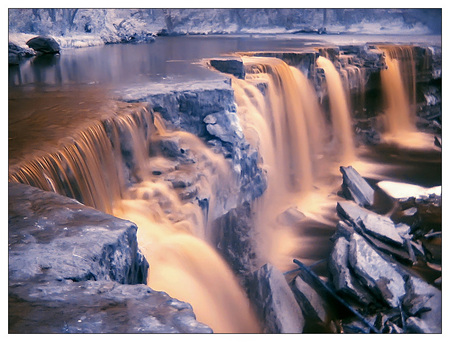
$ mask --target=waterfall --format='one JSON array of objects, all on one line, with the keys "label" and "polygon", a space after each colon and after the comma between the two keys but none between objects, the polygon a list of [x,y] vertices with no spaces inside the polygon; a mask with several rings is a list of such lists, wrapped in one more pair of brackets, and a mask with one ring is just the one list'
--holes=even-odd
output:
[{"label": "waterfall", "polygon": [[281,269],[292,263],[292,255],[299,246],[294,231],[288,227],[282,228],[276,221],[278,214],[307,194],[311,193],[321,168],[321,157],[328,137],[324,117],[319,105],[316,93],[309,81],[298,69],[289,66],[280,59],[267,57],[242,57],[247,71],[245,80],[234,78],[232,83],[239,115],[246,139],[258,149],[262,158],[262,167],[267,171],[268,185],[267,190],[257,202],[255,223],[259,237],[258,242],[260,254]]},{"label": "waterfall", "polygon": [[384,99],[386,108],[385,112],[386,116],[386,135],[389,137],[398,137],[416,132],[414,120],[414,112],[413,114],[410,107],[415,108],[415,78],[415,65],[413,55],[412,47],[393,46],[389,47],[381,47],[385,54],[385,58],[387,69],[381,71],[381,79]]},{"label": "waterfall", "polygon": [[331,61],[325,57],[319,56],[317,60],[318,67],[324,70],[328,92],[330,103],[330,109],[332,118],[333,136],[334,141],[338,150],[336,152],[341,155],[341,161],[350,161],[354,159],[355,155],[353,138],[351,117],[346,95],[340,75]]},{"label": "waterfall", "polygon": [[[73,142],[64,146],[60,151],[26,162],[9,174],[9,181],[20,182],[75,198],[85,204],[114,215],[135,222],[138,227],[138,244],[150,265],[148,284],[155,290],[167,292],[171,296],[191,304],[198,320],[210,326],[214,332],[241,333],[254,333],[260,331],[247,297],[227,264],[206,240],[208,219],[213,219],[234,205],[236,186],[228,163],[223,156],[212,152],[199,138],[187,132],[168,132],[158,114],[143,109],[126,115],[118,115],[112,118],[97,122],[73,137]],[[164,154],[163,146],[169,146],[181,156],[171,158]],[[203,199],[203,206],[197,199]]]}]

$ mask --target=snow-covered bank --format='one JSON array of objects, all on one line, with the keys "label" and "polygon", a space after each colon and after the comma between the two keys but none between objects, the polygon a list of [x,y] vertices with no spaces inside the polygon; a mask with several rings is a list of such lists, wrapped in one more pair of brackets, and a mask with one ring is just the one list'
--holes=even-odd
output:
[{"label": "snow-covered bank", "polygon": [[266,33],[277,34],[301,32],[317,32],[325,28],[327,33],[340,34],[344,33],[359,34],[441,34],[441,9],[263,9],[191,9],[65,9],[22,9],[18,9],[9,9],[9,23],[10,41],[19,40],[17,33],[24,33],[31,36],[42,35],[52,36],[62,48],[91,46],[110,43],[133,42],[151,42],[156,35],[203,34],[245,34]]}]

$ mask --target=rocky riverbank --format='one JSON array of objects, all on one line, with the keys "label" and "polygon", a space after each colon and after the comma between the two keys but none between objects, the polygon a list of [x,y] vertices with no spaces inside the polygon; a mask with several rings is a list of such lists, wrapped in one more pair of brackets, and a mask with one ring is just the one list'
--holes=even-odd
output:
[{"label": "rocky riverbank", "polygon": [[190,305],[171,298],[165,293],[154,291],[145,285],[149,265],[139,250],[136,238],[137,226],[133,223],[105,214],[66,197],[22,184],[9,183],[8,235],[9,257],[9,333],[18,333],[199,333],[212,332],[208,327],[196,321]]}]

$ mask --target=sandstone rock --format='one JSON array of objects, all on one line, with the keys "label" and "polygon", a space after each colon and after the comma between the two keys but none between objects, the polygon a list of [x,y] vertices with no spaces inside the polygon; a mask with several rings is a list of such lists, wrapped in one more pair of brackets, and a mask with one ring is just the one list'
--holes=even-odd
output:
[{"label": "sandstone rock", "polygon": [[55,54],[60,52],[60,47],[58,43],[53,38],[49,37],[38,36],[31,39],[26,42],[27,45],[34,50],[41,53],[46,54]]},{"label": "sandstone rock", "polygon": [[343,176],[343,185],[344,191],[347,191],[352,199],[359,205],[365,207],[374,205],[374,190],[370,186],[365,179],[363,179],[355,169],[351,166],[345,167],[341,166],[340,171]]},{"label": "sandstone rock", "polygon": [[253,277],[249,287],[249,297],[255,308],[255,312],[259,315],[259,319],[263,322],[264,329],[263,333],[302,333],[304,325],[304,318],[301,311],[291,290],[282,273],[272,265],[266,264],[254,273]]}]

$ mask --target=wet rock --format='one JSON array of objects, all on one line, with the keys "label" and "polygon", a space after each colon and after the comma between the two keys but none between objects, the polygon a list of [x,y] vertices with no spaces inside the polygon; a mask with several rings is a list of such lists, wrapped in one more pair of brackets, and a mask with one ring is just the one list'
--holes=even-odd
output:
[{"label": "wet rock", "polygon": [[387,304],[392,307],[396,307],[401,303],[401,299],[405,294],[404,281],[402,276],[393,265],[382,257],[358,234],[353,234],[349,246],[349,264],[362,283],[369,289],[376,294],[382,297]]},{"label": "wet rock", "polygon": [[245,203],[231,210],[227,213],[212,222],[211,226],[212,236],[212,240],[217,249],[231,267],[234,273],[238,278],[243,286],[247,288],[247,282],[253,273],[257,268],[257,256],[254,236],[251,234],[254,230],[252,211],[249,202]]},{"label": "wet rock", "polygon": [[325,325],[327,321],[326,305],[324,301],[321,297],[311,285],[300,276],[297,276],[294,280],[291,286],[296,299],[302,310],[304,316],[307,323],[311,322],[316,324]]},{"label": "wet rock", "polygon": [[231,57],[227,58],[215,58],[210,60],[210,65],[219,71],[226,73],[231,74],[241,79],[245,79],[245,70],[243,62],[240,58]]},{"label": "wet rock", "polygon": [[257,314],[264,327],[264,333],[302,333],[304,325],[304,318],[301,310],[291,290],[282,273],[272,265],[266,264],[253,274],[253,278],[249,283],[249,297],[255,308]]},{"label": "wet rock", "polygon": [[334,287],[339,293],[346,295],[355,301],[360,302],[366,305],[375,302],[374,298],[368,292],[353,275],[349,267],[349,243],[345,237],[340,237],[335,242],[329,259],[328,266]]},{"label": "wet rock", "polygon": [[356,170],[351,166],[345,167],[341,166],[340,171],[343,176],[343,188],[357,204],[364,207],[371,206],[374,204],[374,191],[364,178],[362,178]]},{"label": "wet rock", "polygon": [[43,54],[55,54],[60,52],[60,47],[58,43],[54,39],[50,37],[39,36],[31,39],[26,42],[26,45],[33,49],[34,50]]},{"label": "wet rock", "polygon": [[105,334],[144,333],[211,333],[212,329],[197,321],[190,305],[171,298],[165,292],[157,292],[144,285],[123,285],[112,281],[102,280],[100,281],[66,282],[50,281],[35,283],[20,283],[10,289],[9,298],[9,333],[42,333],[49,334],[74,333]]},{"label": "wet rock", "polygon": [[413,319],[408,326],[413,322],[413,325],[418,327],[428,333],[442,333],[442,292],[438,289],[419,278],[414,276],[410,276],[406,283],[406,294],[403,300],[403,306],[409,316],[415,316],[420,319],[420,321]]},{"label": "wet rock", "polygon": [[365,232],[379,239],[397,246],[403,246],[403,240],[397,231],[395,225],[392,220],[384,216],[376,214],[366,209],[360,207],[350,202],[338,202],[337,207],[338,214],[343,218],[351,221],[355,225],[361,228]]},{"label": "wet rock", "polygon": [[218,138],[224,142],[233,144],[234,145],[240,145],[244,137],[242,129],[240,125],[239,120],[236,113],[222,112],[217,113],[213,113],[206,116],[203,120],[206,124],[206,128],[209,134]]}]

